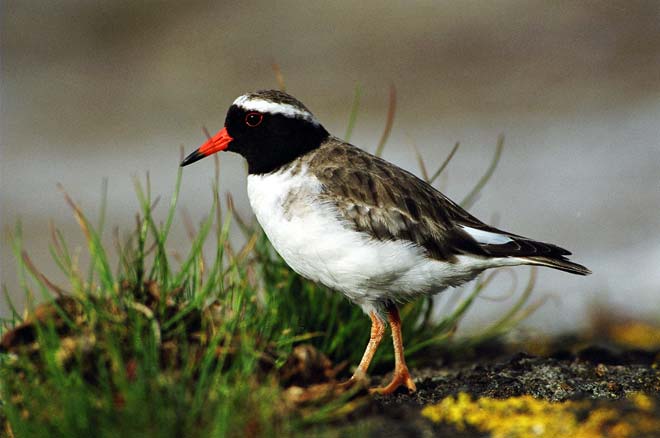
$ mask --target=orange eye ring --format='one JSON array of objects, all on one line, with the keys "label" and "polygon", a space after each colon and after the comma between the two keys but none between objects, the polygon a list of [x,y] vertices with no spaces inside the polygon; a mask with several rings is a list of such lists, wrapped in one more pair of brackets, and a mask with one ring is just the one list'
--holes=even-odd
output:
[{"label": "orange eye ring", "polygon": [[246,114],[245,119],[245,124],[250,127],[255,127],[261,124],[263,120],[263,114],[258,112],[250,112]]}]

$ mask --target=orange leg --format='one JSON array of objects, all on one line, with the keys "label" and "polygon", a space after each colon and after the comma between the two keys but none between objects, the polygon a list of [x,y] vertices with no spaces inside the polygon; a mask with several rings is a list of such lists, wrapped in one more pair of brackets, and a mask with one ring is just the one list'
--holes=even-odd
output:
[{"label": "orange leg", "polygon": [[385,333],[385,323],[379,318],[375,312],[371,312],[369,315],[372,323],[371,330],[370,339],[362,358],[353,376],[347,381],[343,383],[346,385],[351,385],[357,381],[365,378],[367,373],[368,368],[379,345]]},{"label": "orange leg", "polygon": [[386,309],[389,322],[391,327],[395,359],[395,368],[392,381],[385,387],[371,389],[371,393],[384,394],[390,394],[397,390],[400,386],[406,386],[410,392],[416,391],[416,387],[410,375],[405,361],[403,343],[401,331],[401,322],[399,314],[395,304],[392,303],[387,305]]}]

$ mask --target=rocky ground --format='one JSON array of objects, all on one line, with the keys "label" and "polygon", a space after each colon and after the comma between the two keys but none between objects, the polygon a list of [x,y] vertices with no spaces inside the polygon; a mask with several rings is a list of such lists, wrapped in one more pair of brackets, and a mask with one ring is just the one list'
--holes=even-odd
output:
[{"label": "rocky ground", "polygon": [[418,391],[411,396],[403,391],[388,397],[377,396],[364,407],[350,415],[347,420],[351,427],[366,428],[374,436],[407,436],[484,437],[494,436],[519,437],[537,436],[542,437],[567,436],[596,437],[660,437],[660,373],[657,367],[660,356],[657,350],[618,345],[612,342],[586,341],[577,337],[565,337],[543,347],[550,352],[543,355],[505,351],[525,348],[502,346],[476,352],[465,360],[446,359],[442,365],[415,370]]}]

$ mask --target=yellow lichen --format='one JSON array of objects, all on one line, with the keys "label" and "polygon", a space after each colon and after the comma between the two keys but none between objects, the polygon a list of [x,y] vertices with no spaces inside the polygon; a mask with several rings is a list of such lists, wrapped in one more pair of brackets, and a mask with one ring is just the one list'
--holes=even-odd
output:
[{"label": "yellow lichen", "polygon": [[631,400],[638,410],[627,414],[624,419],[615,408],[601,407],[589,410],[591,401],[571,401],[556,403],[536,399],[528,395],[506,399],[497,399],[482,397],[475,400],[465,393],[460,393],[455,397],[447,397],[438,404],[424,408],[422,414],[434,422],[444,422],[462,430],[469,426],[483,432],[489,432],[493,438],[552,438],[559,437],[592,438],[598,437],[629,438],[660,430],[660,420],[653,415],[654,401],[647,396],[640,394],[631,395]]},{"label": "yellow lichen", "polygon": [[629,398],[635,405],[639,409],[643,411],[650,412],[654,410],[655,406],[655,402],[652,398],[645,394],[641,393],[634,393],[629,396]]},{"label": "yellow lichen", "polygon": [[608,328],[608,334],[611,339],[619,344],[627,346],[649,350],[660,348],[660,327],[639,321],[628,321],[619,323],[613,324]]}]

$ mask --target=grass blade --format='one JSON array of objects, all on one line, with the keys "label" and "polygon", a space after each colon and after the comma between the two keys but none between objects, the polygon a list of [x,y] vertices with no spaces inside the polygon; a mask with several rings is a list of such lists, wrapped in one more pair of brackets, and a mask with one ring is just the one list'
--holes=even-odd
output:
[{"label": "grass blade", "polygon": [[345,142],[350,142],[358,115],[362,91],[360,85],[356,85],[353,100],[349,114],[349,118],[348,123],[344,137]]},{"label": "grass blade", "polygon": [[489,166],[486,171],[468,195],[461,201],[460,205],[464,208],[468,210],[474,205],[481,191],[491,178],[500,160],[504,144],[504,135],[499,135],[494,156]]},{"label": "grass blade", "polygon": [[438,169],[429,180],[428,179],[429,184],[433,184],[438,177],[440,176],[454,156],[460,145],[460,143],[456,142],[454,146],[441,165]]},{"label": "grass blade", "polygon": [[386,122],[382,135],[378,144],[376,148],[375,155],[381,157],[386,143],[390,135],[394,120],[396,109],[396,88],[392,85],[390,85],[389,100]]},{"label": "grass blade", "polygon": [[427,169],[421,154],[415,142],[411,140],[410,145],[415,155],[423,178],[425,182],[430,182],[430,179],[428,174]]},{"label": "grass blade", "polygon": [[271,67],[275,76],[278,86],[281,91],[286,91],[286,87],[283,74],[282,73],[279,63],[275,62],[271,63]]}]

